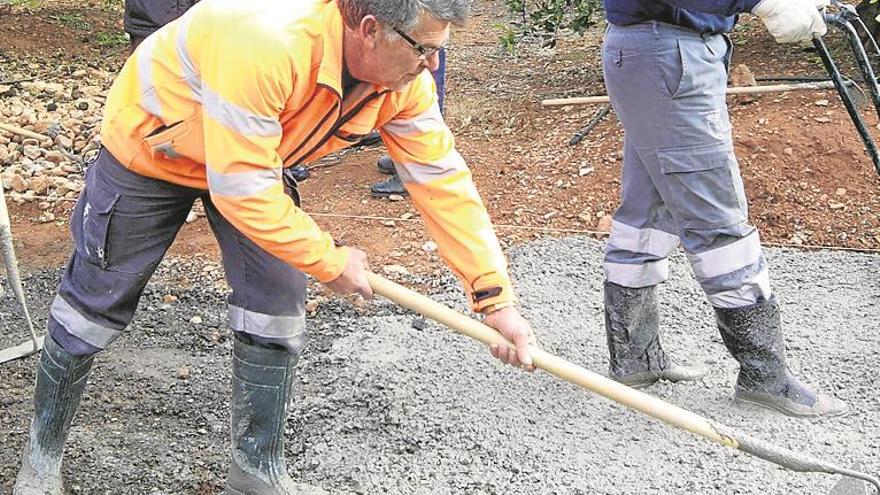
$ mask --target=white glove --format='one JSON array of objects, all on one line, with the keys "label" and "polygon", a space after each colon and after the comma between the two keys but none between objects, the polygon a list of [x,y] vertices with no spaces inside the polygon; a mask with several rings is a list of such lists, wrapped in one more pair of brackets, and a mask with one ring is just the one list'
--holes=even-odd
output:
[{"label": "white glove", "polygon": [[780,43],[789,43],[809,40],[823,35],[828,31],[820,9],[829,6],[830,0],[762,0],[752,9],[752,14],[761,18],[770,34]]}]

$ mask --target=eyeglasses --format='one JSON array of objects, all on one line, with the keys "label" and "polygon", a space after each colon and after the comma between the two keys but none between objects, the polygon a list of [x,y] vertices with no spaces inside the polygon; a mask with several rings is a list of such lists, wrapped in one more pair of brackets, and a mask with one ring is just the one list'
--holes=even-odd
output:
[{"label": "eyeglasses", "polygon": [[392,29],[409,44],[409,46],[415,50],[420,58],[426,59],[432,56],[445,47],[443,45],[436,47],[425,47],[394,26]]}]

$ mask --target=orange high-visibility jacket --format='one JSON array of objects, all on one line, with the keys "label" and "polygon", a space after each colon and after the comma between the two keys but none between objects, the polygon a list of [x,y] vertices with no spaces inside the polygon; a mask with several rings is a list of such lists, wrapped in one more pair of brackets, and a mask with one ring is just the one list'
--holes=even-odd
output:
[{"label": "orange high-visibility jacket", "polygon": [[335,0],[205,0],[145,40],[125,64],[108,95],[102,130],[102,144],[120,161],[138,174],[208,191],[216,207],[239,230],[270,253],[323,282],[334,280],[344,270],[347,254],[283,192],[281,168],[314,160],[357,141],[362,136],[378,128],[393,160],[401,166],[401,176],[445,260],[462,280],[475,309],[514,300],[505,260],[483,204],[473,184],[471,174],[454,145],[454,139],[439,113],[433,81],[427,71],[400,92],[362,83],[343,95],[341,86],[343,21]]}]

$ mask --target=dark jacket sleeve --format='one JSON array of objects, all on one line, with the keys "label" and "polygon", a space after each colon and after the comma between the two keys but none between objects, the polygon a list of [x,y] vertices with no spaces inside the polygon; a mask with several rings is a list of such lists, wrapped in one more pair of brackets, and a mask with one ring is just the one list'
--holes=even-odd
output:
[{"label": "dark jacket sleeve", "polygon": [[720,15],[725,16],[732,16],[737,14],[750,12],[762,0],[660,0],[665,4],[692,12],[700,12]]},{"label": "dark jacket sleeve", "polygon": [[179,17],[199,0],[125,0],[124,17],[124,29],[133,38],[141,39],[145,38],[161,27]]}]

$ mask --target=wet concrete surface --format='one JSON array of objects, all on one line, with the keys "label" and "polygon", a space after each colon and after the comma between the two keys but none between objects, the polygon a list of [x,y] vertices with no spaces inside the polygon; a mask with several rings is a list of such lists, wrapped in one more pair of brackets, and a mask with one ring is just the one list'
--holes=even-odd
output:
[{"label": "wet concrete surface", "polygon": [[[342,300],[321,304],[307,322],[312,339],[300,364],[286,437],[290,471],[298,480],[321,486],[335,494],[745,494],[828,493],[838,478],[829,475],[793,473],[670,427],[540,372],[530,375],[498,364],[481,345],[379,299],[363,314]],[[190,262],[168,262],[150,285],[130,331],[97,359],[66,449],[64,473],[73,494],[221,494],[228,448],[228,399],[231,341],[225,325],[224,291],[218,268]],[[867,472],[880,472],[880,255],[768,249],[771,280],[780,301],[791,366],[805,380],[848,401],[854,411],[846,417],[828,420],[790,419],[768,411],[735,405],[731,395],[737,367],[722,345],[711,311],[680,252],[673,258],[671,278],[659,291],[664,346],[675,358],[706,363],[712,370],[706,378],[692,383],[662,383],[646,390],[665,400],[784,447],[851,465],[860,461]],[[601,242],[571,237],[531,244],[511,251],[512,271],[522,304],[545,349],[593,370],[605,372],[607,364],[602,312]],[[10,493],[32,410],[31,397],[36,357],[0,364],[0,494]],[[43,326],[59,273],[31,273],[25,280],[33,313]],[[7,347],[27,338],[11,293],[0,298],[0,345]],[[430,281],[434,298],[462,310],[467,308],[454,277]]]}]

